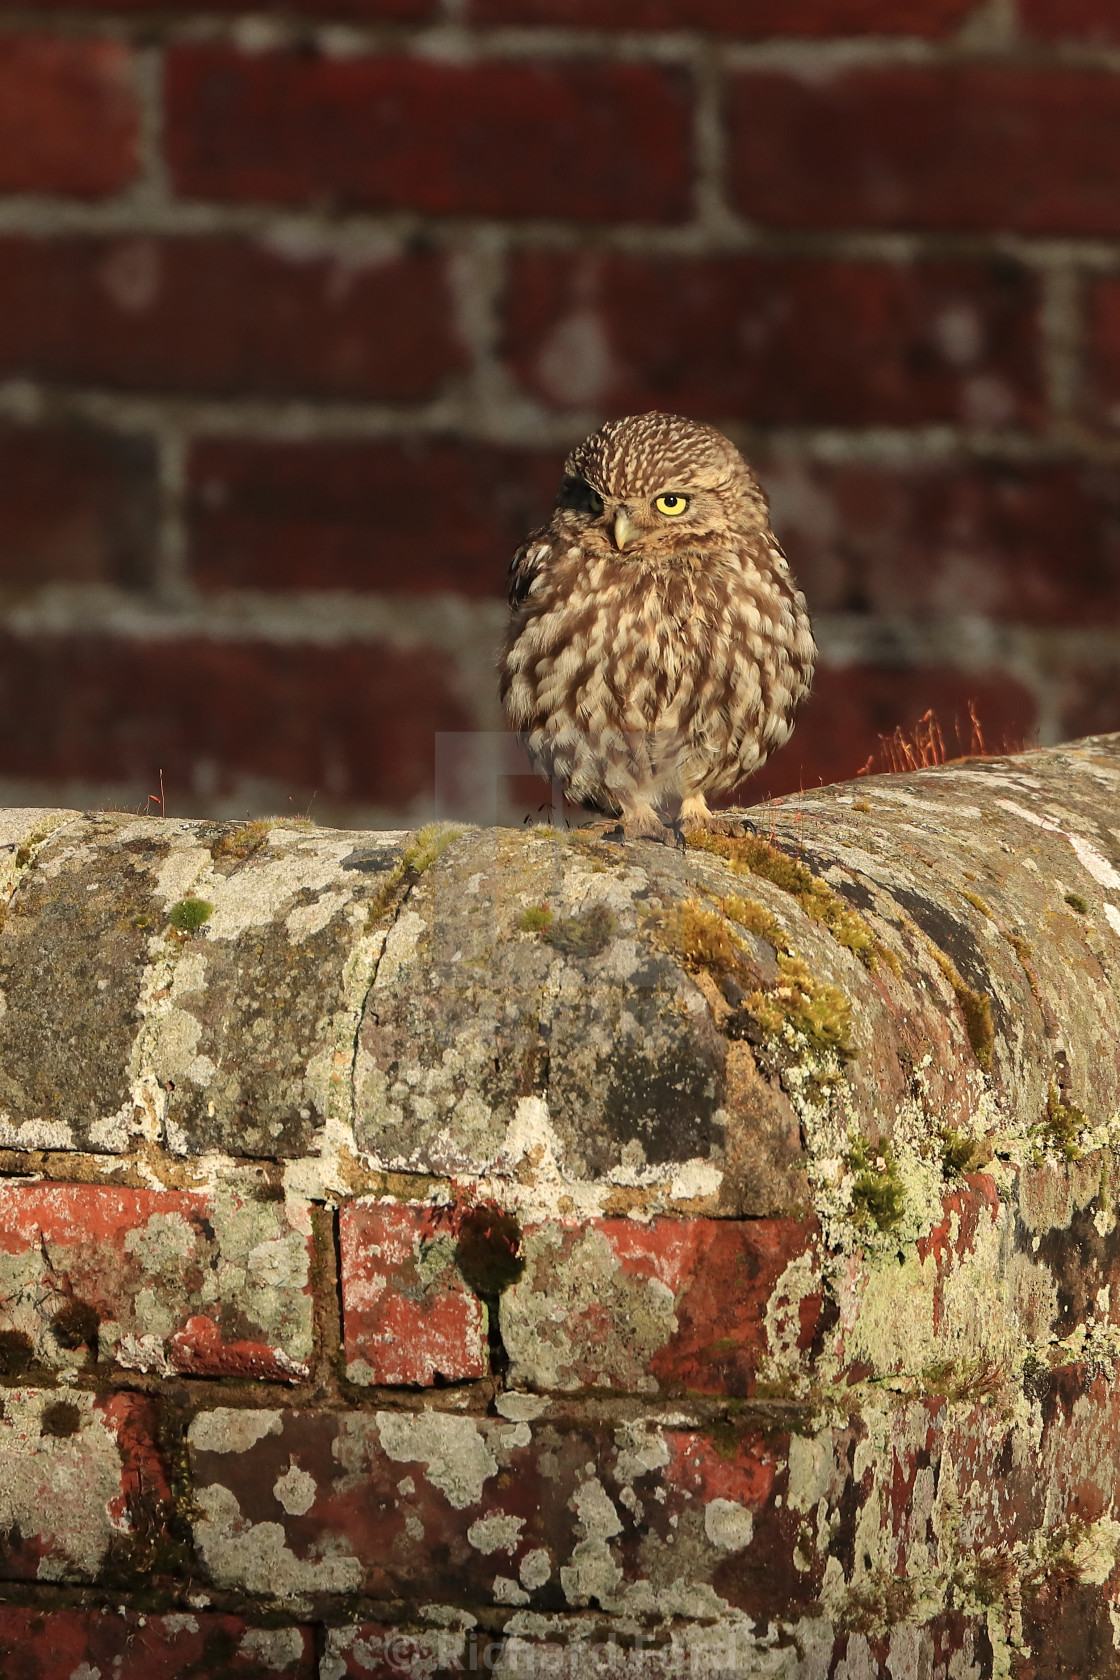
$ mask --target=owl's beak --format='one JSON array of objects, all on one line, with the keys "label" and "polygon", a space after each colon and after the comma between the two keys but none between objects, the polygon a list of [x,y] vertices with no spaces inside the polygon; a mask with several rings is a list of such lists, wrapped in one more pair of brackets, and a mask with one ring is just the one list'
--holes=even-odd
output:
[{"label": "owl's beak", "polygon": [[631,519],[629,510],[623,506],[616,510],[613,525],[613,533],[615,546],[621,553],[639,534],[638,529]]}]

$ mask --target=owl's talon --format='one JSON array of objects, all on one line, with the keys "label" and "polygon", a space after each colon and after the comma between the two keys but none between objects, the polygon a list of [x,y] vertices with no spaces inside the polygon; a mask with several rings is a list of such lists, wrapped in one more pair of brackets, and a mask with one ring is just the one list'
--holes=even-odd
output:
[{"label": "owl's talon", "polygon": [[675,843],[673,830],[667,827],[653,813],[625,817],[620,820],[616,827],[603,835],[602,839],[617,843],[625,841],[648,840],[667,845]]}]

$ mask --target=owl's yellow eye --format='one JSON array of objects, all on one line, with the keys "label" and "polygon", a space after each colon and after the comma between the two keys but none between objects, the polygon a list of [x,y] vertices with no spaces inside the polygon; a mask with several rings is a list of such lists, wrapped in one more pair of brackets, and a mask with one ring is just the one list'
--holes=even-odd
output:
[{"label": "owl's yellow eye", "polygon": [[656,510],[660,513],[670,517],[679,516],[687,510],[689,503],[688,497],[673,493],[667,493],[656,498],[654,504]]},{"label": "owl's yellow eye", "polygon": [[593,517],[598,517],[604,512],[604,503],[602,498],[594,489],[589,489],[588,493],[587,502],[588,510]]}]

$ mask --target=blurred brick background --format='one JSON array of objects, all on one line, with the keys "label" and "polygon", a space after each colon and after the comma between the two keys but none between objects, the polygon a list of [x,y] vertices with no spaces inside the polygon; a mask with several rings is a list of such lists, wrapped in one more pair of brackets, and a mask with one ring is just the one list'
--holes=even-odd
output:
[{"label": "blurred brick background", "polygon": [[776,792],[854,772],[885,733],[935,707],[946,728],[975,700],[993,744],[1120,727],[1120,4],[1115,0],[287,0],[0,2],[0,803],[143,804],[162,768],[172,815],[311,810],[322,821],[387,823],[430,811],[434,733],[497,728],[492,671],[508,553],[550,502],[565,447],[606,415],[656,405],[722,424],[756,463],[818,622],[825,663],[793,744],[751,789]]}]

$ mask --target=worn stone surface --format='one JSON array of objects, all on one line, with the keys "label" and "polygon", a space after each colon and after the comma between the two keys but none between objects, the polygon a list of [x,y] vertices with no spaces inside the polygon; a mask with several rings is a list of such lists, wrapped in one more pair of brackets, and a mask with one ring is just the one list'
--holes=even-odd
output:
[{"label": "worn stone surface", "polygon": [[757,1220],[748,1222],[657,1220],[647,1224],[618,1219],[563,1225],[555,1222],[529,1227],[524,1236],[525,1273],[501,1296],[500,1319],[503,1343],[510,1358],[509,1382],[547,1391],[604,1387],[649,1394],[699,1392],[744,1396],[756,1392],[758,1370],[782,1352],[798,1355],[812,1344],[822,1313],[815,1225],[810,1221]]},{"label": "worn stone surface", "polygon": [[185,1680],[186,1675],[211,1680],[227,1675],[252,1680],[318,1680],[312,1629],[295,1626],[254,1625],[236,1616],[189,1610],[153,1616],[116,1607],[97,1610],[55,1609],[0,1605],[0,1672],[6,1680],[116,1680]]},{"label": "worn stone surface", "polygon": [[[37,812],[11,843],[12,890],[0,939],[0,986],[8,1006],[0,1015],[0,1142],[35,1147],[125,1150],[137,1137],[163,1140],[180,1154],[220,1147],[242,1155],[284,1156],[306,1150],[318,1126],[346,1105],[354,1015],[385,932],[376,923],[380,890],[404,851],[401,836],[330,834],[303,824],[213,825],[108,815],[72,819],[43,838]],[[225,1053],[232,1036],[241,1047],[235,1059]]]},{"label": "worn stone surface", "polygon": [[[946,1131],[1019,1137],[1043,1120],[1050,1088],[1092,1128],[1115,1114],[1120,1090],[1120,999],[1106,977],[1120,955],[1120,760],[1109,740],[1014,759],[977,761],[815,793],[768,813],[763,860],[611,844],[582,836],[492,831],[464,836],[424,873],[391,931],[365,1011],[355,1077],[358,1143],[382,1166],[540,1182],[551,1171],[575,1206],[611,1212],[659,1182],[722,1214],[807,1211],[853,1130],[907,1148]],[[712,916],[734,898],[773,918],[767,938],[733,925],[741,976],[773,996],[794,963],[848,1015],[850,1041],[843,1053],[788,1026],[757,1027],[745,1043],[712,970],[672,949],[683,905]],[[781,882],[783,860],[811,870],[808,892]],[[863,931],[830,927],[826,914],[855,913]],[[867,936],[862,962],[850,943]]]},{"label": "worn stone surface", "polygon": [[[352,1676],[611,1674],[622,1680],[1058,1680],[1120,1676],[1120,1223],[1120,739],[851,783],[756,812],[756,834],[674,850],[574,833],[431,829],[387,836],[30,811],[0,816],[0,1574],[20,1611],[76,1616],[151,1610],[152,1671]],[[103,1640],[70,1660],[66,1680],[116,1672]],[[45,1647],[32,1630],[19,1650],[38,1663]]]},{"label": "worn stone surface", "polygon": [[144,1577],[149,1571],[155,1551],[165,1536],[170,1489],[154,1439],[156,1420],[153,1405],[141,1396],[124,1393],[96,1396],[79,1391],[8,1388],[0,1423],[0,1579],[66,1583]]},{"label": "worn stone surface", "polygon": [[455,1241],[449,1226],[420,1210],[393,1203],[358,1201],[348,1204],[340,1214],[340,1264],[346,1375],[350,1381],[362,1384],[430,1386],[435,1380],[460,1381],[480,1378],[488,1374],[487,1309],[456,1270]]},{"label": "worn stone surface", "polygon": [[212,1193],[150,1191],[87,1186],[0,1184],[0,1367],[12,1376],[39,1366],[78,1373],[104,1360],[124,1369],[166,1375],[176,1371],[202,1376],[248,1376],[290,1379],[306,1375],[313,1341],[310,1224],[307,1204],[262,1199],[262,1184],[252,1171],[224,1177]]},{"label": "worn stone surface", "polygon": [[1021,1610],[997,1601],[1015,1572],[1025,1601],[1063,1577],[1092,1580],[1111,1604],[1120,1588],[1111,1470],[1120,1441],[1120,1397],[1108,1380],[1073,1365],[1050,1373],[1023,1412],[991,1391],[870,1403],[823,1425],[802,1416],[792,1432],[775,1410],[748,1411],[716,1430],[647,1418],[605,1430],[551,1416],[517,1424],[431,1412],[334,1415],[217,1410],[200,1414],[191,1430],[199,1512],[194,1528],[200,1556],[215,1583],[283,1598],[358,1591],[428,1603],[434,1597],[554,1614],[594,1609],[654,1625],[673,1618],[726,1619],[756,1657],[773,1642],[773,1622],[792,1632],[804,1618],[824,1614],[829,1643],[839,1632],[890,1639],[899,1623],[929,1624],[956,1613],[980,1625],[992,1650],[1022,1644]]}]

